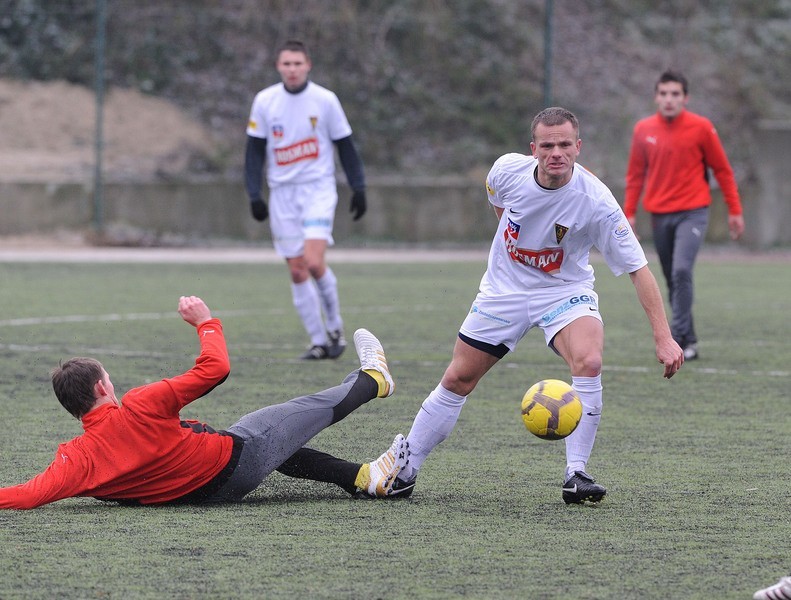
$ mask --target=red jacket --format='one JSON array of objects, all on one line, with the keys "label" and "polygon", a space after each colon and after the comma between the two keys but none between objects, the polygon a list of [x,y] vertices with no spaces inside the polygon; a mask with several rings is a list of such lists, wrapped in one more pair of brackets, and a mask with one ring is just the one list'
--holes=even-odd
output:
[{"label": "red jacket", "polygon": [[741,215],[742,211],[738,190],[732,170],[715,128],[709,120],[684,109],[676,119],[669,121],[657,113],[638,122],[634,128],[626,178],[624,210],[627,217],[635,216],[641,193],[645,191],[643,202],[645,210],[650,213],[670,213],[705,207],[712,203],[707,173],[708,168],[712,169],[722,191],[730,215]]},{"label": "red jacket", "polygon": [[132,500],[145,504],[160,503],[178,498],[206,484],[230,461],[234,439],[196,422],[180,421],[179,410],[224,381],[230,371],[230,364],[220,320],[212,319],[197,327],[201,350],[194,367],[182,375],[133,389],[123,396],[120,406],[103,403],[82,418],[83,434],[59,446],[53,461],[45,471],[24,484],[0,489],[0,508],[29,509],[67,497],[86,496],[119,500]]}]

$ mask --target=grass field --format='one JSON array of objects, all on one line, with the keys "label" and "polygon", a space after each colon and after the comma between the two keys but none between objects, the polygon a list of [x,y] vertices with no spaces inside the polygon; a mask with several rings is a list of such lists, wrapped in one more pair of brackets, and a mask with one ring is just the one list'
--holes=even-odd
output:
[{"label": "grass field", "polygon": [[[524,389],[541,378],[569,378],[566,368],[534,331],[486,377],[468,402],[453,434],[427,461],[412,499],[395,502],[352,501],[338,488],[274,475],[242,504],[213,507],[127,508],[88,499],[70,499],[34,510],[0,512],[0,598],[514,598],[545,599],[746,598],[791,570],[791,420],[789,416],[791,279],[787,263],[700,262],[697,272],[697,313],[701,356],[669,381],[662,379],[648,327],[627,277],[615,278],[600,264],[597,283],[606,330],[604,415],[589,469],[610,491],[601,506],[565,506],[560,498],[564,443],[533,439],[520,423],[519,404]],[[0,486],[24,481],[48,465],[58,443],[81,433],[80,424],[61,409],[51,391],[47,371],[61,359],[86,354],[102,360],[119,392],[190,368],[198,347],[193,330],[176,316],[178,295],[201,295],[224,321],[232,360],[232,376],[219,390],[189,406],[183,415],[225,428],[247,411],[338,383],[357,364],[353,349],[336,362],[305,365],[293,359],[303,350],[304,335],[291,306],[286,270],[282,265],[0,264]],[[473,297],[483,263],[450,264],[336,264],[348,334],[359,326],[373,330],[384,343],[399,388],[392,398],[374,401],[314,439],[313,446],[360,462],[379,456],[397,432],[407,433],[415,413],[446,367],[458,327]]]}]

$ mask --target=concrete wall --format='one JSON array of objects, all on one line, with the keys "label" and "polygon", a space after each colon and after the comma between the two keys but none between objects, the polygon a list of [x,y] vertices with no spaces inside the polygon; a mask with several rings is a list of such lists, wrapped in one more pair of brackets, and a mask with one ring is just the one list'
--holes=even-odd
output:
[{"label": "concrete wall", "polygon": [[[336,242],[352,244],[358,241],[398,242],[432,244],[455,243],[484,243],[490,241],[495,225],[493,213],[488,207],[481,182],[459,178],[416,178],[371,179],[368,190],[369,210],[363,219],[354,224],[348,211],[350,192],[344,185],[339,187],[339,202],[335,226]],[[214,239],[269,240],[268,224],[261,225],[250,217],[248,203],[240,182],[210,181],[198,183],[111,183],[104,186],[102,222],[107,232],[129,236],[129,244],[144,234],[154,244],[170,235],[191,243]],[[94,224],[93,189],[83,184],[0,183],[0,235],[49,232],[57,230],[91,230]],[[760,193],[742,189],[747,227],[745,245],[757,248],[791,244],[791,189],[789,182],[783,175],[783,148],[791,148],[791,125],[786,129],[773,128],[764,141],[776,149],[764,148],[767,161],[760,161],[768,182]],[[725,206],[716,189],[708,237],[709,242],[725,242],[728,238]],[[638,216],[638,230],[644,240],[650,239],[649,218],[644,214]],[[622,190],[613,188],[616,197],[622,198]]]},{"label": "concrete wall", "polygon": [[[350,189],[339,185],[339,201],[335,225],[336,241],[358,238],[386,242],[440,243],[489,241],[495,226],[494,214],[488,207],[481,186],[457,179],[410,181],[387,179],[368,187],[368,211],[363,219],[353,223],[349,209]],[[125,229],[131,237],[148,231],[152,236],[181,235],[191,240],[210,239],[261,240],[270,239],[268,223],[260,224],[251,218],[247,199],[240,182],[215,181],[196,183],[113,183],[104,185],[101,222],[107,230],[122,236]],[[0,183],[0,235],[48,232],[56,230],[86,230],[94,227],[93,191],[89,186],[73,183],[50,185],[31,183]]]},{"label": "concrete wall", "polygon": [[[755,205],[754,216],[751,221],[751,233],[755,235],[754,244],[758,247],[766,247],[774,245],[791,245],[791,179],[788,172],[791,155],[791,121],[771,121],[767,120],[758,122],[758,133],[757,138],[759,142],[756,152],[761,156],[756,161],[762,188],[760,195],[754,199]],[[745,207],[745,212],[749,211],[752,202]]]}]

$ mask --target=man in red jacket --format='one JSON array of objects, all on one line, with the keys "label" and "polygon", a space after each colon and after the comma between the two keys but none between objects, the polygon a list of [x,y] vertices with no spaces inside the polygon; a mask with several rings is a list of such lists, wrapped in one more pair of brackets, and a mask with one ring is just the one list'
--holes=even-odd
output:
[{"label": "man in red jacket", "polygon": [[634,128],[626,178],[624,211],[632,227],[636,228],[636,210],[642,193],[644,209],[651,214],[654,243],[667,285],[672,313],[671,329],[675,340],[683,348],[686,361],[698,358],[698,340],[694,327],[692,314],[693,292],[693,266],[707,230],[711,198],[708,173],[710,168],[721,188],[728,210],[728,224],[732,239],[738,239],[744,230],[741,202],[732,170],[715,128],[709,120],[685,109],[689,99],[687,80],[679,72],[665,71],[655,85],[655,103],[658,109],[657,113],[638,122]]},{"label": "man in red jacket", "polygon": [[361,328],[353,336],[362,367],[348,375],[340,386],[258,410],[245,416],[226,431],[218,431],[201,422],[180,420],[179,411],[191,402],[209,393],[226,379],[231,369],[220,319],[212,318],[209,308],[199,297],[181,297],[177,309],[182,318],[197,329],[201,350],[194,366],[184,374],[130,390],[119,402],[109,376],[100,363],[92,358],[72,358],[52,371],[54,393],[66,410],[81,421],[85,433],[59,446],[50,467],[24,484],[0,488],[0,508],[28,509],[69,497],[84,496],[130,504],[153,504],[237,501],[253,490],[275,469],[290,476],[333,483],[360,497],[388,497],[396,474],[408,463],[408,446],[402,435],[397,437],[390,449],[372,463],[356,464],[302,446],[319,432],[338,421],[373,398],[390,396],[395,388],[381,345],[375,336]]}]

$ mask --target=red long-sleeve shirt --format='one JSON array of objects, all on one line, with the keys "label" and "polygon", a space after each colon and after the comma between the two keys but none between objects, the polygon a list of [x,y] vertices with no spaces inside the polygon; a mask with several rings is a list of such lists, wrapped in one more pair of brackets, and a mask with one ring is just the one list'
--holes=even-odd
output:
[{"label": "red long-sleeve shirt", "polygon": [[667,120],[657,113],[638,122],[634,128],[626,178],[624,212],[628,218],[635,215],[640,197],[644,190],[643,204],[646,212],[663,214],[700,208],[710,205],[711,197],[706,168],[711,168],[721,188],[730,215],[742,215],[741,202],[732,169],[713,125],[708,119],[684,109],[675,119]]},{"label": "red long-sleeve shirt", "polygon": [[197,327],[201,350],[193,368],[182,375],[133,389],[123,396],[120,407],[114,404],[101,404],[82,418],[83,434],[59,446],[53,461],[45,471],[25,483],[0,489],[0,508],[28,509],[69,497],[84,496],[118,500],[132,500],[144,504],[160,503],[176,499],[206,484],[225,467],[231,458],[233,438],[194,421],[180,421],[179,410],[224,381],[231,369],[220,320],[213,318]]}]

